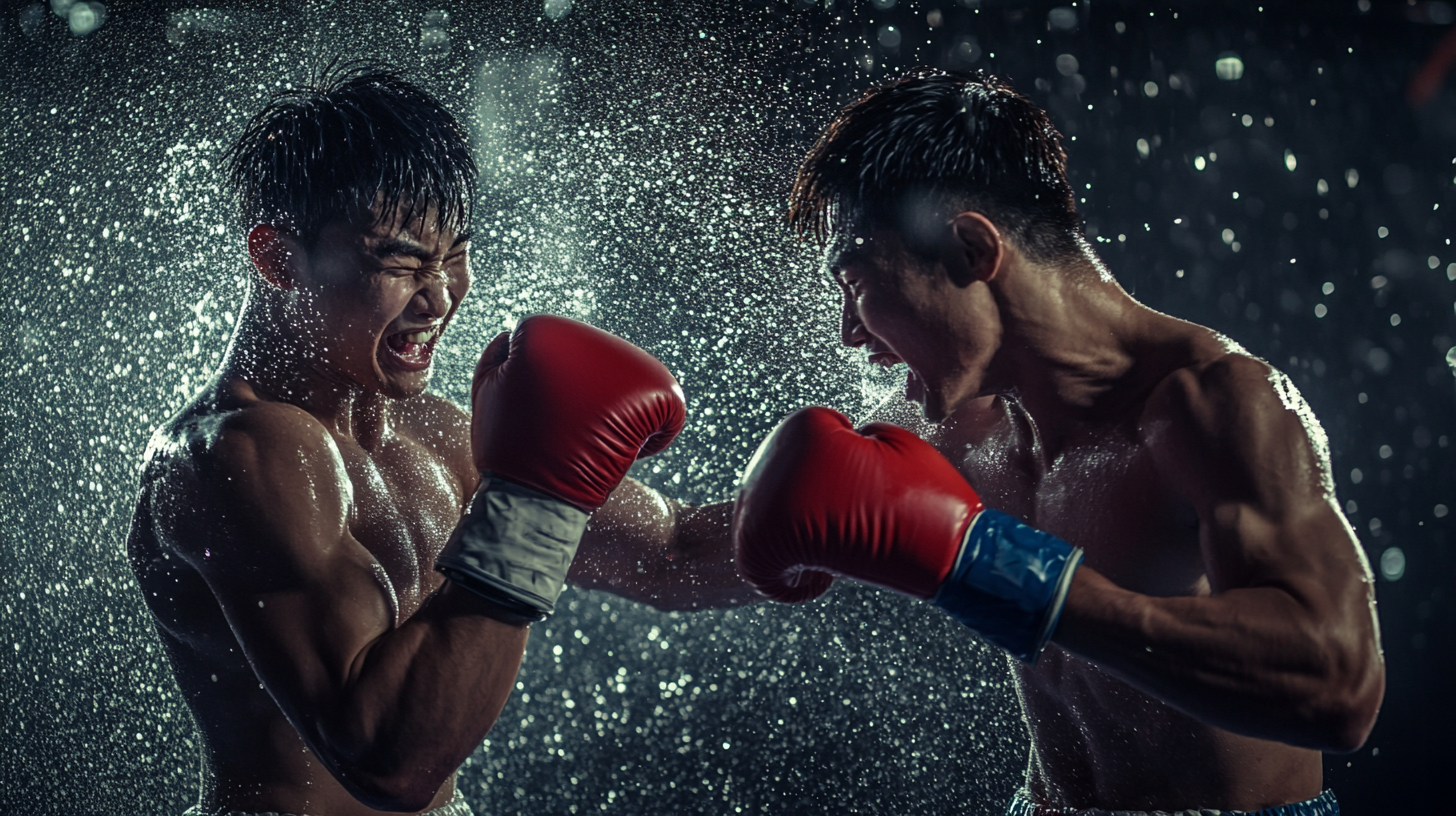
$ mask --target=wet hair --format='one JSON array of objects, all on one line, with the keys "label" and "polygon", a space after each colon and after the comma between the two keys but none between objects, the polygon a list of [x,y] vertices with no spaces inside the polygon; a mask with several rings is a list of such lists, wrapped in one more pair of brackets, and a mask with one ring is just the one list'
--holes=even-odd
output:
[{"label": "wet hair", "polygon": [[966,74],[921,68],[868,91],[836,116],[801,163],[791,195],[789,221],[798,237],[825,242],[840,231],[882,226],[898,230],[911,248],[929,252],[927,231],[954,213],[974,210],[983,213],[1029,257],[1041,262],[1082,256],[1081,223],[1066,172],[1061,137],[1044,112],[1000,78],[984,72]]},{"label": "wet hair", "polygon": [[237,200],[244,231],[259,223],[268,223],[293,232],[310,248],[324,226],[334,219],[352,219],[372,210],[374,227],[403,207],[403,224],[423,215],[434,204],[441,226],[463,231],[470,222],[477,171],[463,126],[432,96],[387,66],[370,61],[332,62],[309,84],[276,92],[224,157],[228,183]]}]

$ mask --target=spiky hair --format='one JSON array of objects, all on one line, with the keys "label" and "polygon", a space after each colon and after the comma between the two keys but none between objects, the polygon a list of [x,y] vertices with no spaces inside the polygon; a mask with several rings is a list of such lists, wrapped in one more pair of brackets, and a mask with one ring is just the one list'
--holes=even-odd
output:
[{"label": "spiky hair", "polygon": [[463,231],[470,222],[477,173],[464,128],[435,98],[386,65],[367,61],[333,61],[311,84],[276,92],[225,156],[228,183],[236,197],[244,230],[262,222],[291,230],[310,246],[324,225],[337,218],[351,219],[372,211],[375,225],[403,207],[405,224],[436,206],[440,225]]},{"label": "spiky hair", "polygon": [[789,224],[800,237],[824,242],[837,231],[875,225],[907,231],[907,218],[977,209],[993,221],[1034,259],[1045,260],[1079,252],[1080,219],[1066,174],[1061,137],[1044,112],[998,77],[982,72],[963,74],[922,67],[867,92],[837,115],[801,163],[791,195]]}]

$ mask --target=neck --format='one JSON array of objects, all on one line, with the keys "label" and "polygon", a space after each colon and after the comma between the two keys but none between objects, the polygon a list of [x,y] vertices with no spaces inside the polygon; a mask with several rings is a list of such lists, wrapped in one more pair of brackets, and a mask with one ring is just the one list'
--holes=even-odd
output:
[{"label": "neck", "polygon": [[222,363],[221,378],[225,381],[244,381],[260,399],[293,404],[306,411],[337,435],[353,439],[367,449],[384,436],[387,426],[389,397],[362,388],[339,369],[330,365],[326,355],[319,353],[319,343],[297,330],[284,308],[254,293],[250,292]]},{"label": "neck", "polygon": [[1123,402],[1143,389],[1127,387],[1135,379],[1146,350],[1145,326],[1157,314],[1136,302],[1110,276],[1091,270],[1027,266],[1010,272],[997,288],[1003,331],[1002,347],[994,364],[999,389],[1014,394],[1044,433],[1054,439],[1069,425],[1115,415]]}]

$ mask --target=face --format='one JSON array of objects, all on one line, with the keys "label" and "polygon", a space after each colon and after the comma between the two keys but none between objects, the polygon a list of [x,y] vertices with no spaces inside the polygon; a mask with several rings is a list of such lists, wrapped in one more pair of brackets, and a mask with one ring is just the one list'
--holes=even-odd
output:
[{"label": "face", "polygon": [[307,317],[302,322],[325,374],[392,398],[408,398],[422,393],[428,383],[434,348],[469,288],[468,235],[438,224],[434,207],[407,224],[398,215],[370,225],[369,219],[332,221],[321,230],[314,248],[295,266],[298,274],[296,299]]},{"label": "face", "polygon": [[871,363],[889,366],[904,362],[909,369],[905,398],[921,404],[928,420],[940,422],[969,400],[981,395],[991,359],[999,346],[1000,320],[987,285],[979,281],[957,286],[939,261],[925,259],[911,253],[896,233],[889,230],[867,230],[859,233],[848,231],[831,242],[827,259],[828,271],[841,289],[843,300],[841,339],[845,345],[867,349]]}]

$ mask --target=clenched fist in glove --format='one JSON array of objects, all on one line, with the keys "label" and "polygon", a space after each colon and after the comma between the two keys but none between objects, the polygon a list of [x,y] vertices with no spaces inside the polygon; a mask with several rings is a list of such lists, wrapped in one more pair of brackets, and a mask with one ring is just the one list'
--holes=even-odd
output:
[{"label": "clenched fist in glove", "polygon": [[475,372],[472,393],[472,452],[483,481],[467,513],[436,562],[437,569],[456,582],[524,616],[538,619],[552,612],[591,512],[602,505],[635,460],[663,450],[683,427],[686,407],[679,385],[660,361],[626,341],[577,321],[540,314],[521,321],[512,335],[499,335],[485,350]]},{"label": "clenched fist in glove", "polygon": [[1053,632],[1082,550],[986,507],[954,467],[930,445],[906,429],[878,422],[856,430],[845,416],[826,408],[807,408],[788,416],[761,445],[746,472],[735,506],[735,544],[738,569],[745,579],[768,597],[785,602],[807,601],[824,593],[839,574],[930,601],[1024,662],[1033,664]]}]

